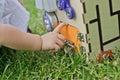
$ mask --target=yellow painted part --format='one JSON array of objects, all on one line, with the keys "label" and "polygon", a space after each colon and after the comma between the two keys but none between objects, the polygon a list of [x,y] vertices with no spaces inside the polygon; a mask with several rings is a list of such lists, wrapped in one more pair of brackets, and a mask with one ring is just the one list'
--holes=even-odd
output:
[{"label": "yellow painted part", "polygon": [[[60,32],[65,38],[71,42],[73,42],[75,47],[75,49],[79,54],[80,52],[80,47],[82,44],[83,43],[79,40],[78,39],[78,32],[80,32],[79,29],[76,28],[76,27],[69,25],[67,25],[63,27],[60,31]],[[56,23],[55,24],[56,26]]]}]

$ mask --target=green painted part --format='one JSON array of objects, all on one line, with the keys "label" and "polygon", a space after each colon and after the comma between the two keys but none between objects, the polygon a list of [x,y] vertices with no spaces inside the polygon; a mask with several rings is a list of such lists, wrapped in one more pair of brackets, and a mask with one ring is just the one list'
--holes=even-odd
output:
[{"label": "green painted part", "polygon": [[84,16],[85,20],[85,24],[89,25],[88,26],[89,33],[88,33],[87,37],[91,38],[90,39],[89,43],[91,44],[91,48],[92,52],[90,54],[91,57],[94,58],[93,56],[98,56],[98,53],[102,52],[100,51],[102,50],[115,49],[115,47],[120,46],[120,0],[82,0],[83,3],[84,1],[85,7],[86,8],[84,8],[86,12],[85,12]]},{"label": "green painted part", "polygon": [[115,12],[120,10],[120,0],[112,0],[113,6],[113,11]]},{"label": "green painted part", "polygon": [[89,25],[89,31],[90,31],[88,35],[89,39],[90,37],[89,44],[90,42],[92,52],[90,54],[90,58],[95,59],[96,59],[96,58],[101,50],[100,49],[100,44],[99,46],[100,42],[99,39],[100,41],[98,31],[98,27],[96,27],[97,25],[97,23],[96,23],[94,24]]},{"label": "green painted part", "polygon": [[114,42],[104,46],[105,50],[110,50],[108,49],[112,50],[115,50],[117,47],[120,48],[120,40],[116,40],[118,41],[114,41]]}]

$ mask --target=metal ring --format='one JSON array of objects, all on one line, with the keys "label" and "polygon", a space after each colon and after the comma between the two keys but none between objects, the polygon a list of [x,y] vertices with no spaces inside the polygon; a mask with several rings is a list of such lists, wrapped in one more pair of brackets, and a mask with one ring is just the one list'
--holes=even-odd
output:
[{"label": "metal ring", "polygon": [[66,5],[66,0],[56,0],[56,4],[59,10],[64,10],[66,8],[65,3]]},{"label": "metal ring", "polygon": [[43,20],[45,27],[48,32],[52,31],[54,28],[53,27],[53,23],[58,21],[57,20],[55,13],[54,15],[54,12],[47,12],[45,11],[43,15]]},{"label": "metal ring", "polygon": [[65,11],[68,18],[70,19],[74,18],[75,14],[73,9],[70,7],[68,8],[66,8]]}]

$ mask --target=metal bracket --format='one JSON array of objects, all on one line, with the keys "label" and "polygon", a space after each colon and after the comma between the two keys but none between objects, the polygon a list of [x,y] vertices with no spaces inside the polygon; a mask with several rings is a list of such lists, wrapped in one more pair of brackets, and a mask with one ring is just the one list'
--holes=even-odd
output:
[{"label": "metal bracket", "polygon": [[57,18],[54,12],[47,12],[45,11],[43,15],[43,20],[45,27],[48,32],[52,31],[54,28],[53,27],[53,23],[56,22],[57,22]]},{"label": "metal bracket", "polygon": [[85,42],[84,35],[85,34],[79,33],[78,34],[78,40],[81,40],[79,41]]},{"label": "metal bracket", "polygon": [[65,46],[66,44],[69,48],[73,49],[74,47],[74,43],[71,42],[67,40],[65,42]]}]

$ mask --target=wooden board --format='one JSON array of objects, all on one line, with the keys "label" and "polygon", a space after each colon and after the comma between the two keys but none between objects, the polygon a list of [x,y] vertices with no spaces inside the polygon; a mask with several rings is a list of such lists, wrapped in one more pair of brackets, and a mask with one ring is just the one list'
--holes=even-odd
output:
[{"label": "wooden board", "polygon": [[92,49],[91,54],[90,52],[92,58],[96,57],[101,51],[105,51],[109,49],[115,49],[115,47],[120,46],[120,4],[119,6],[120,0],[83,0],[84,5],[85,3],[85,9],[84,7],[85,11],[86,11],[84,15],[85,19],[85,24],[89,25],[88,26],[88,30],[89,30],[88,36],[90,39],[89,43],[91,44],[91,51]]},{"label": "wooden board", "polygon": [[70,0],[70,3],[75,12],[75,18],[73,19],[68,19],[68,17],[67,17],[65,12],[63,9],[62,11],[58,10],[56,12],[57,16],[59,20],[70,24],[71,25],[76,27],[81,30],[82,33],[86,33],[86,28],[84,23],[83,25],[83,11],[82,2],[81,4],[80,0]]},{"label": "wooden board", "polygon": [[110,49],[114,50],[116,48],[114,47],[120,46],[120,0],[70,0],[71,5],[75,11],[75,18],[73,19],[68,19],[64,11],[57,10],[56,13],[59,20],[67,23],[79,29],[80,31],[84,36],[85,42],[82,43],[82,44],[86,49],[86,53],[89,53],[91,58],[93,59],[97,59],[99,53],[100,55],[101,51],[105,51]]}]

